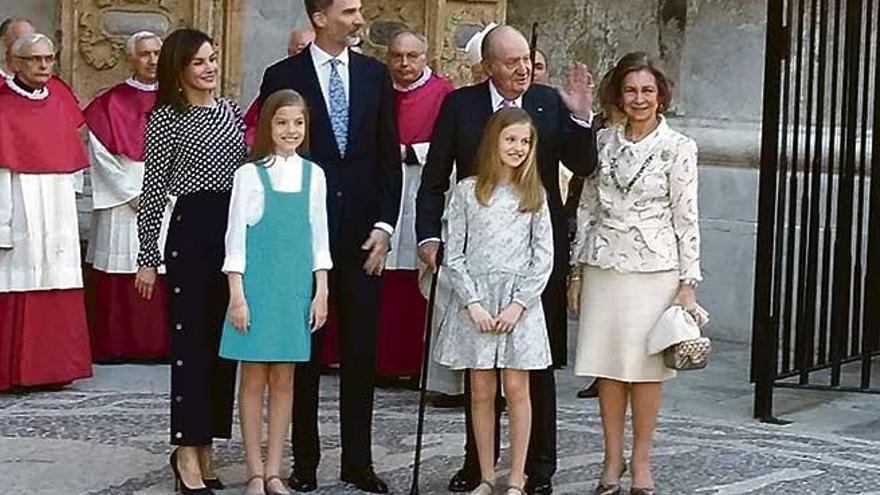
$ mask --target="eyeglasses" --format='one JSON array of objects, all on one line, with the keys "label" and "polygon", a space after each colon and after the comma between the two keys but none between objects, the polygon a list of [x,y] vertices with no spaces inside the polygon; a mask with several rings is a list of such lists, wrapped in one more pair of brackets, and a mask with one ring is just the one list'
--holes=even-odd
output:
[{"label": "eyeglasses", "polygon": [[32,64],[37,63],[41,63],[50,64],[55,62],[56,57],[53,53],[52,55],[41,56],[37,55],[27,56],[17,56],[15,57]]}]

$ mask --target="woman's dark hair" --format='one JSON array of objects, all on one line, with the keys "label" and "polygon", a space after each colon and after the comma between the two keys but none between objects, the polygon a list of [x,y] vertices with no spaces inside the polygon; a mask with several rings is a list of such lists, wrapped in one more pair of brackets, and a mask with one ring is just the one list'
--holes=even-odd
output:
[{"label": "woman's dark hair", "polygon": [[165,39],[161,49],[157,67],[157,74],[158,88],[155,108],[165,105],[169,105],[177,112],[183,112],[189,105],[183,92],[182,77],[185,69],[205,43],[213,45],[213,40],[206,33],[192,29],[178,29],[173,32]]},{"label": "woman's dark hair", "polygon": [[602,79],[599,89],[599,99],[605,115],[615,121],[623,120],[623,82],[628,74],[645,70],[651,73],[655,78],[658,94],[658,112],[663,113],[668,109],[672,99],[673,82],[669,79],[651,56],[644,52],[632,52],[624,56]]},{"label": "woman's dark hair", "polygon": [[261,161],[275,154],[274,143],[272,139],[272,120],[279,109],[290,106],[301,108],[305,122],[305,129],[303,141],[297,150],[298,154],[302,155],[308,152],[309,140],[309,113],[307,103],[301,95],[292,89],[274,91],[261,106],[260,113],[255,139],[250,156],[251,161]]}]

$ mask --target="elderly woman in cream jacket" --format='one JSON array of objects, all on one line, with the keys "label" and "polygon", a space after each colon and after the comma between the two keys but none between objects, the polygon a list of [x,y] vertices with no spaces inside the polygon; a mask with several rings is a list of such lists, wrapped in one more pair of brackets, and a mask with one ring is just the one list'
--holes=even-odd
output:
[{"label": "elderly woman in cream jacket", "polygon": [[624,427],[627,404],[632,405],[634,435],[631,495],[650,495],[655,492],[651,461],[652,440],[661,401],[662,382],[676,375],[664,366],[661,356],[647,354],[647,335],[665,310],[676,304],[689,308],[696,304],[695,288],[701,277],[697,198],[697,149],[693,140],[671,129],[661,114],[668,107],[671,97],[671,84],[645,53],[632,53],[624,57],[604,80],[599,95],[614,124],[598,133],[599,168],[585,183],[578,210],[578,231],[575,242],[569,293],[570,306],[580,314],[575,373],[600,378],[599,396],[605,446],[604,469],[595,493],[601,495],[621,494],[620,478],[626,469],[624,457]]}]

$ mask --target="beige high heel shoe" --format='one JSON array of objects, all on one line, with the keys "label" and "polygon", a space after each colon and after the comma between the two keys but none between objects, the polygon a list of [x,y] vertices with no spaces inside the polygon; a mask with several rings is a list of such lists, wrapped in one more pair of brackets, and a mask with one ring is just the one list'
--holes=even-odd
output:
[{"label": "beige high heel shoe", "polygon": [[494,493],[495,487],[494,483],[484,479],[480,483],[469,495],[491,495]]}]

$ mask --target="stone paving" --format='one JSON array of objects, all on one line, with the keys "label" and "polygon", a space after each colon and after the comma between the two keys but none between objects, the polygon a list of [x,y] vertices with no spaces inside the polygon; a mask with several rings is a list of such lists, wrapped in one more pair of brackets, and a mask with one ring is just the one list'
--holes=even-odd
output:
[{"label": "stone paving", "polygon": [[[117,495],[122,494],[159,495],[173,493],[167,461],[167,398],[163,386],[167,380],[167,368],[161,366],[141,367],[98,367],[97,387],[82,385],[66,391],[0,395],[0,494]],[[672,407],[662,416],[656,443],[657,485],[661,493],[723,495],[754,494],[846,494],[880,495],[880,444],[872,426],[855,430],[858,438],[826,433],[801,421],[800,427],[786,429],[755,423],[746,418],[703,417],[699,414],[713,399],[692,394],[701,387],[696,381],[688,386],[689,393],[670,392]],[[579,383],[569,378],[560,379],[559,432],[559,470],[555,480],[557,494],[589,494],[601,468],[601,430],[594,401],[576,400],[571,393]],[[393,493],[408,494],[418,396],[413,391],[386,389],[378,391],[374,433],[374,454],[376,469],[392,486]],[[421,494],[444,494],[446,481],[460,463],[463,417],[460,411],[429,409],[425,442]],[[330,375],[323,380],[321,412],[324,458],[319,472],[320,494],[359,493],[337,481],[339,465],[336,378]],[[240,493],[245,478],[239,432],[235,431],[233,440],[217,444],[218,473],[232,486],[225,493]],[[687,396],[696,414],[687,413]],[[874,408],[875,418],[880,418],[880,408]],[[827,417],[826,422],[838,422],[834,417]],[[859,397],[863,402],[877,399]]]}]

